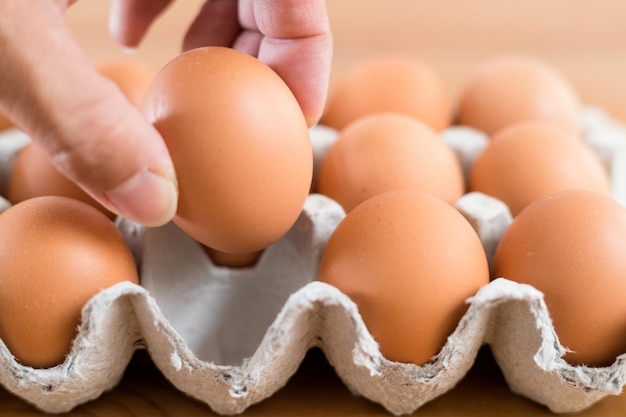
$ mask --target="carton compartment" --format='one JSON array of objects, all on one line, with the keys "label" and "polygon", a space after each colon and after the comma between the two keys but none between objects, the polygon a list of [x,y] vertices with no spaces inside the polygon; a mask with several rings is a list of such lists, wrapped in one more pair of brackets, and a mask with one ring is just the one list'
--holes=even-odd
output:
[{"label": "carton compartment", "polygon": [[[202,401],[219,414],[237,414],[270,396],[285,385],[298,368],[309,348],[320,348],[341,379],[351,391],[383,405],[392,414],[406,414],[453,388],[472,366],[481,347],[488,345],[510,388],[560,414],[584,410],[606,396],[620,394],[625,382],[626,354],[618,356],[612,365],[601,369],[569,365],[561,357],[565,350],[559,343],[541,293],[532,287],[500,278],[493,281],[468,300],[469,308],[439,354],[424,366],[392,362],[383,357],[362,320],[354,303],[337,289],[316,280],[318,263],[328,238],[345,214],[338,204],[325,196],[311,194],[298,221],[285,237],[265,251],[255,267],[236,269],[214,266],[197,243],[172,224],[150,230],[120,219],[116,223],[129,242],[140,265],[141,286],[123,282],[96,295],[84,308],[82,326],[64,363],[50,369],[35,369],[19,364],[0,340],[0,383],[8,390],[46,412],[61,413],[93,399],[117,385],[135,350],[145,348],[160,371],[180,390]],[[599,156],[613,179],[613,197],[622,204],[626,203],[624,152],[626,140],[625,130],[599,109],[587,109],[583,115],[586,141]],[[498,200],[480,193],[467,193],[455,205],[477,231],[489,259],[512,218],[506,206]],[[481,133],[457,125],[441,133],[467,170],[487,141]],[[29,140],[21,132],[9,131],[0,139],[0,180],[6,181],[14,154]],[[336,136],[336,132],[320,126],[311,131],[317,162]],[[0,198],[0,211],[11,205]]]}]

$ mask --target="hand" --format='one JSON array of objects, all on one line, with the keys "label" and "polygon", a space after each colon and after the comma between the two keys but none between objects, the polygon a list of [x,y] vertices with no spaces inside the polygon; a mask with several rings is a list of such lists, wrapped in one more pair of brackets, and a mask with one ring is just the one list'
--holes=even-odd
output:
[{"label": "hand", "polygon": [[100,76],[73,39],[64,17],[65,10],[72,2],[68,0],[21,0],[0,2],[0,104],[18,126],[46,148],[59,169],[112,211],[147,225],[160,225],[172,218],[176,211],[177,192],[174,168],[163,140],[138,110],[127,101],[112,81]]},{"label": "hand", "polygon": [[[319,121],[326,98],[332,53],[332,38],[324,0],[207,0],[186,34],[183,45],[183,50],[210,45],[232,47],[257,57],[276,71],[293,91],[301,106],[310,126]],[[171,4],[173,0],[113,0],[110,23],[110,31],[121,44],[131,48],[137,46],[156,17]]]},{"label": "hand", "polygon": [[[127,218],[149,226],[163,225],[173,217],[176,210],[177,192],[174,168],[163,140],[137,109],[127,101],[112,82],[99,75],[74,40],[65,22],[64,12],[75,0],[13,0],[0,3],[0,105],[19,126],[45,147],[59,169],[109,209]],[[293,90],[310,124],[318,121],[324,103],[330,66],[332,42],[323,0],[285,0],[265,1],[241,0],[238,10],[236,0],[210,0],[204,6],[185,37],[184,49],[205,45],[229,45],[256,55],[276,70]],[[114,0],[111,12],[111,33],[125,46],[136,46],[152,22],[171,0]]]}]

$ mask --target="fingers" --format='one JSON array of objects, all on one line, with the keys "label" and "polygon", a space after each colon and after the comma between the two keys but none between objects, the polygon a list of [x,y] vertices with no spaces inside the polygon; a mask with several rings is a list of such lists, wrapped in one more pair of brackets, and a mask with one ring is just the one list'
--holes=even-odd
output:
[{"label": "fingers", "polygon": [[183,46],[184,50],[209,45],[230,46],[255,56],[273,68],[283,79],[294,93],[310,126],[319,121],[326,100],[332,55],[332,37],[324,0],[207,0],[198,16],[191,26],[185,38]]},{"label": "fingers", "polygon": [[330,65],[329,46],[331,41],[329,36],[311,38],[303,38],[287,42],[269,38],[264,38],[261,44],[258,55],[259,59],[274,69],[283,79],[293,92],[300,105],[309,126],[315,125],[321,117],[327,96],[329,79]]},{"label": "fingers", "polygon": [[46,145],[58,167],[70,177],[79,183],[108,209],[127,218],[149,226],[162,225],[175,215],[177,194],[174,170],[166,148],[156,130],[150,125],[136,108],[130,105],[115,86],[108,85],[108,81],[94,77],[88,84],[90,89],[88,94],[82,95],[58,110],[74,115],[68,121],[58,123],[39,136]]},{"label": "fingers", "polygon": [[203,46],[219,46],[230,47],[233,43],[241,30],[238,20],[238,14],[237,10],[238,4],[237,0],[207,0],[203,5],[195,20],[190,26],[185,36],[183,43],[183,49],[184,51]]},{"label": "fingers", "polygon": [[[294,93],[310,126],[319,121],[326,101],[332,54],[332,37],[324,0],[207,0],[189,29],[183,41],[183,51],[206,45],[232,46],[257,57],[275,70],[284,80]],[[130,47],[137,46],[156,17],[170,4],[173,0],[113,0],[111,11],[110,32],[123,45]]]},{"label": "fingers", "polygon": [[153,22],[172,2],[172,0],[112,0],[110,11],[109,24],[109,31],[116,41],[122,45],[129,48],[133,48],[137,47]]},{"label": "fingers", "polygon": [[267,37],[279,39],[289,39],[293,40],[304,37],[312,37],[326,34],[330,32],[330,26],[324,0],[240,0],[239,18],[243,27],[250,30],[258,30]]},{"label": "fingers", "polygon": [[164,224],[172,218],[176,209],[177,193],[174,169],[166,147],[158,133],[124,97],[115,84],[99,75],[74,42],[64,20],[63,14],[53,2],[23,0],[19,2],[0,2],[0,16],[0,43],[3,47],[0,62],[0,71],[7,83],[0,86],[0,99],[19,125],[46,148],[61,171],[76,181],[106,207],[127,218],[149,226]]},{"label": "fingers", "polygon": [[[332,55],[332,37],[324,0],[241,0],[240,19],[243,28],[249,31],[257,31],[264,35],[258,49],[258,58],[274,69],[289,86],[298,100],[309,125],[317,123],[322,113],[327,94]],[[242,48],[249,48],[249,45],[243,45],[247,38],[241,36]]]}]

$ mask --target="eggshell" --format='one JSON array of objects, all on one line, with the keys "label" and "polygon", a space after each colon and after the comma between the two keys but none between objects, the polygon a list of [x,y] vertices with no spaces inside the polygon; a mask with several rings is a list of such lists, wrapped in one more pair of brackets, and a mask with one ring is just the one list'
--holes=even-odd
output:
[{"label": "eggshell", "polygon": [[13,167],[8,180],[5,195],[13,205],[31,198],[42,196],[62,196],[76,199],[94,207],[111,219],[117,216],[100,204],[75,183],[57,169],[48,155],[40,145],[31,141],[18,152],[13,162]]},{"label": "eggshell", "polygon": [[524,55],[501,55],[483,62],[469,75],[459,96],[457,104],[457,123],[473,127],[491,134],[513,123],[532,120],[539,120],[557,124],[575,134],[580,134],[580,117],[581,105],[577,94],[566,78],[547,62],[532,56]]},{"label": "eggshell", "polygon": [[394,112],[411,115],[424,122],[436,131],[440,131],[451,123],[451,102],[443,82],[437,73],[426,64],[411,56],[376,56],[358,63],[331,87],[326,108],[320,123],[339,130],[353,121],[371,113]]},{"label": "eggshell", "polygon": [[626,276],[626,210],[607,196],[583,190],[567,190],[547,196],[531,204],[519,214],[504,234],[495,252],[493,263],[493,277],[502,277],[531,285],[543,293],[560,342],[570,351],[564,356],[568,362],[593,366],[607,366],[614,362],[617,356],[626,352],[626,302]]},{"label": "eggshell", "polygon": [[608,173],[599,159],[587,145],[572,133],[561,128],[545,122],[532,121],[513,124],[494,134],[491,141],[475,161],[470,172],[469,189],[494,196],[507,204],[514,216],[534,200],[563,189],[577,188],[590,190],[610,195],[611,189]]},{"label": "eggshell", "polygon": [[38,197],[13,206],[0,215],[0,336],[10,351],[24,364],[34,367],[52,367],[64,361],[80,324],[81,310],[88,300],[100,291],[121,281],[138,282],[137,268],[131,253],[123,237],[110,220],[92,207],[76,200],[62,197]]},{"label": "eggshell", "polygon": [[332,198],[341,204],[345,210],[349,211],[368,198],[386,191],[408,189],[426,192],[452,204],[464,193],[464,179],[459,161],[450,147],[427,125],[410,116],[393,113],[378,113],[363,117],[351,123],[341,131],[337,139],[327,151],[320,165],[316,187],[316,191]]},{"label": "eggshell", "polygon": [[280,239],[296,221],[311,187],[313,158],[307,123],[293,94],[279,76],[267,66],[251,56],[229,48],[205,47],[186,52],[171,61],[157,74],[147,94],[146,114],[165,139],[176,169],[179,187],[178,210],[174,220],[183,230],[205,245],[224,252],[252,252],[263,249]]},{"label": "eggshell", "polygon": [[234,253],[218,251],[212,248],[204,246],[204,250],[213,263],[217,266],[232,268],[242,268],[254,266],[259,259],[263,252],[263,251],[244,253]]},{"label": "eggshell", "polygon": [[464,302],[490,281],[486,256],[478,236],[463,216],[450,205],[424,193],[403,190],[384,193],[368,199],[349,212],[330,238],[320,262],[319,280],[335,286],[355,302],[369,331],[380,346],[380,350],[387,358],[395,361],[422,364],[429,362],[441,349],[468,308]]}]

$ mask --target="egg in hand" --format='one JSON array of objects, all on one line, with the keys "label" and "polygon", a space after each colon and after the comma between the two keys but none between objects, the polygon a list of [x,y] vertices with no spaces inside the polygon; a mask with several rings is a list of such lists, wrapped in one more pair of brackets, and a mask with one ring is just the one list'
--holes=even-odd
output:
[{"label": "egg in hand", "polygon": [[227,253],[247,253],[263,250],[286,234],[300,214],[311,186],[313,167],[313,154],[307,122],[295,97],[283,80],[268,66],[257,59],[242,52],[223,47],[204,47],[185,52],[166,64],[158,73],[149,88],[144,113],[164,138],[175,165],[179,187],[178,209],[173,221],[190,236],[207,247]]}]

